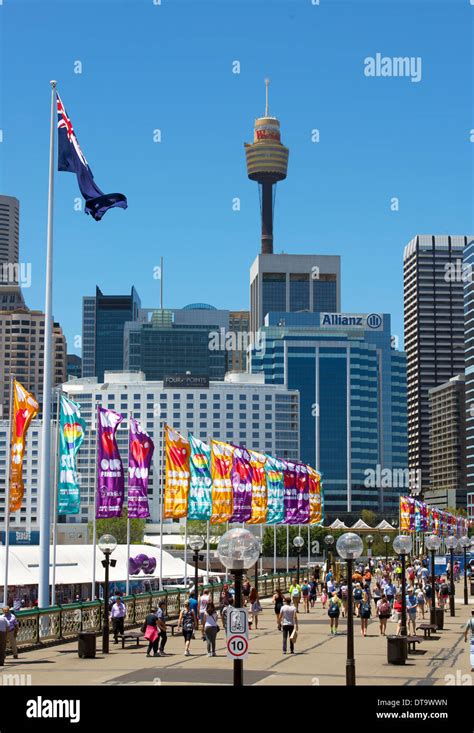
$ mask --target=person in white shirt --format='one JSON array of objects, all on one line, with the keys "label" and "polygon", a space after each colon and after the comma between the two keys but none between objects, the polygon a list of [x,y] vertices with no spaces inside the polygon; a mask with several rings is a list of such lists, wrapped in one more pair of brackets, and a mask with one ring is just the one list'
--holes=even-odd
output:
[{"label": "person in white shirt", "polygon": [[468,638],[468,634],[470,631],[470,659],[471,671],[474,671],[474,609],[471,612],[471,617],[466,624],[464,632],[464,639],[466,642]]},{"label": "person in white shirt", "polygon": [[211,599],[210,598],[208,591],[204,590],[203,591],[199,601],[199,615],[198,619],[201,626],[202,637],[202,641],[206,641],[205,631],[204,626],[204,616],[206,612],[207,605]]},{"label": "person in white shirt", "polygon": [[5,653],[6,649],[7,635],[9,627],[8,621],[4,616],[0,616],[0,666],[4,666]]},{"label": "person in white shirt", "polygon": [[278,621],[283,633],[283,654],[286,654],[287,650],[287,639],[290,637],[290,653],[294,654],[294,642],[291,638],[294,630],[298,631],[298,620],[296,607],[292,605],[290,596],[285,596],[284,603],[280,611]]},{"label": "person in white shirt", "polygon": [[12,650],[13,656],[16,660],[18,657],[18,651],[16,639],[17,630],[19,625],[15,615],[11,612],[9,607],[5,606],[3,609],[3,618],[5,618],[8,624],[8,628],[7,633],[6,640]]},{"label": "person in white shirt", "polygon": [[117,596],[116,600],[111,609],[110,616],[112,622],[114,639],[114,643],[118,645],[118,635],[124,636],[124,620],[126,613],[126,608],[121,600],[120,596]]}]

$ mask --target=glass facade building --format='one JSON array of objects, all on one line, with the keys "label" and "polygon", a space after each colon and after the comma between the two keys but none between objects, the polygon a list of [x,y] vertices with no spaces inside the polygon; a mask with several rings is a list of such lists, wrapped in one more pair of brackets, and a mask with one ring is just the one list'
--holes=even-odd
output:
[{"label": "glass facade building", "polygon": [[141,305],[140,298],[133,286],[130,295],[104,295],[97,286],[95,297],[88,296],[83,298],[83,353],[82,376],[86,377],[95,376],[102,382],[105,370],[120,371],[124,369],[124,326],[126,322],[138,320]]},{"label": "glass facade building", "polygon": [[466,482],[467,496],[471,498],[471,512],[474,495],[474,237],[468,240],[464,252],[463,270],[464,300],[465,355],[465,406],[466,414],[465,418],[466,452]]},{"label": "glass facade building", "polygon": [[[251,370],[256,373],[264,371],[266,383],[282,385],[300,391],[300,460],[317,467],[323,473],[325,509],[329,515],[360,514],[362,509],[370,509],[391,518],[397,517],[399,495],[407,490],[408,479],[407,460],[406,371],[405,354],[391,349],[390,316],[377,314],[365,315],[281,312],[268,314],[261,335],[260,349],[251,353]],[[352,326],[343,320],[346,315],[354,319]],[[324,324],[324,317],[332,322]]]}]

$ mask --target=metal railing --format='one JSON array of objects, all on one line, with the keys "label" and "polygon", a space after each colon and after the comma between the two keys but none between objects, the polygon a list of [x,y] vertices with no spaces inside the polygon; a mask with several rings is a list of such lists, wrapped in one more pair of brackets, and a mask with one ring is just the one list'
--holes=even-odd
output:
[{"label": "metal railing", "polygon": [[[40,609],[23,610],[15,612],[19,625],[16,640],[19,648],[34,647],[40,645],[57,643],[76,638],[79,632],[84,631],[101,632],[104,615],[104,605],[102,600],[71,604]],[[130,629],[142,624],[147,614],[158,605],[159,599],[164,599],[166,604],[165,613],[167,620],[177,619],[185,601],[189,598],[189,589],[156,591],[138,595],[123,596],[122,599],[126,606],[125,629]],[[258,580],[259,598],[267,598],[273,596],[278,587],[284,592],[288,590],[294,575],[284,573],[260,576]],[[198,586],[208,590],[214,604],[218,606],[220,593],[223,587],[223,583]]]}]

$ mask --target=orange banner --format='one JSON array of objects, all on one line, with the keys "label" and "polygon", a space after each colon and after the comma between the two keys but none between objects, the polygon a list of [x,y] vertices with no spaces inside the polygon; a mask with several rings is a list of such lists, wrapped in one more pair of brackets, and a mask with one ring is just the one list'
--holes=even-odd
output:
[{"label": "orange banner", "polygon": [[309,487],[310,519],[309,523],[314,524],[321,523],[323,518],[322,488],[321,483],[321,476],[315,469],[310,466],[307,466],[308,473]]},{"label": "orange banner", "polygon": [[165,479],[164,502],[163,518],[182,518],[187,516],[187,509],[190,478],[190,442],[178,432],[165,424]]},{"label": "orange banner", "polygon": [[27,431],[32,419],[38,414],[39,406],[34,396],[27,391],[19,382],[13,379],[12,425],[11,442],[10,485],[10,512],[15,512],[20,510],[24,493],[24,486],[22,473],[26,436]]},{"label": "orange banner", "polygon": [[250,524],[264,524],[267,516],[267,487],[265,469],[264,469],[266,458],[265,456],[256,452],[249,450],[250,460],[250,464],[252,468],[252,510],[251,517],[247,523]]},{"label": "orange banner", "polygon": [[400,496],[400,531],[410,531],[410,506],[408,501],[406,497]]},{"label": "orange banner", "polygon": [[218,524],[228,522],[233,513],[233,489],[231,477],[232,465],[232,460],[234,448],[230,445],[216,440],[211,440],[211,466],[212,488],[212,514],[210,520],[210,524]]}]

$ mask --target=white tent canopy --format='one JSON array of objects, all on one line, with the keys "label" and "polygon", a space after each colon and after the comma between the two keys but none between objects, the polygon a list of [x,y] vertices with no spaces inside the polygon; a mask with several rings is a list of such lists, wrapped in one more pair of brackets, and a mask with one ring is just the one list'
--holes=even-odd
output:
[{"label": "white tent canopy", "polygon": [[360,530],[358,531],[365,530],[370,530],[374,529],[367,524],[361,519],[360,519],[350,528],[353,530]]},{"label": "white tent canopy", "polygon": [[[56,554],[56,585],[92,583],[93,545],[57,545]],[[39,546],[30,546],[10,545],[8,580],[9,586],[37,585],[39,581]],[[194,566],[190,564],[185,565],[183,560],[174,557],[169,553],[163,550],[163,579],[182,578],[186,575],[190,578],[194,577]],[[127,544],[116,546],[111,558],[117,561],[116,566],[109,568],[110,582],[126,581],[128,569]],[[156,558],[157,564],[154,574],[147,575],[142,572],[130,576],[130,580],[138,580],[159,578],[160,549],[147,545],[130,545],[130,557],[142,554]],[[95,569],[97,582],[103,582],[104,570],[101,563],[104,557],[98,547],[96,553]],[[5,547],[0,545],[0,577],[4,577],[5,559]],[[50,583],[52,579],[52,549],[51,547],[50,564]]]},{"label": "white tent canopy", "polygon": [[376,525],[375,529],[380,530],[394,530],[397,529],[390,524],[390,523],[385,520],[383,520],[377,525]]},{"label": "white tent canopy", "polygon": [[348,529],[347,525],[342,521],[337,518],[328,528],[331,529]]}]

